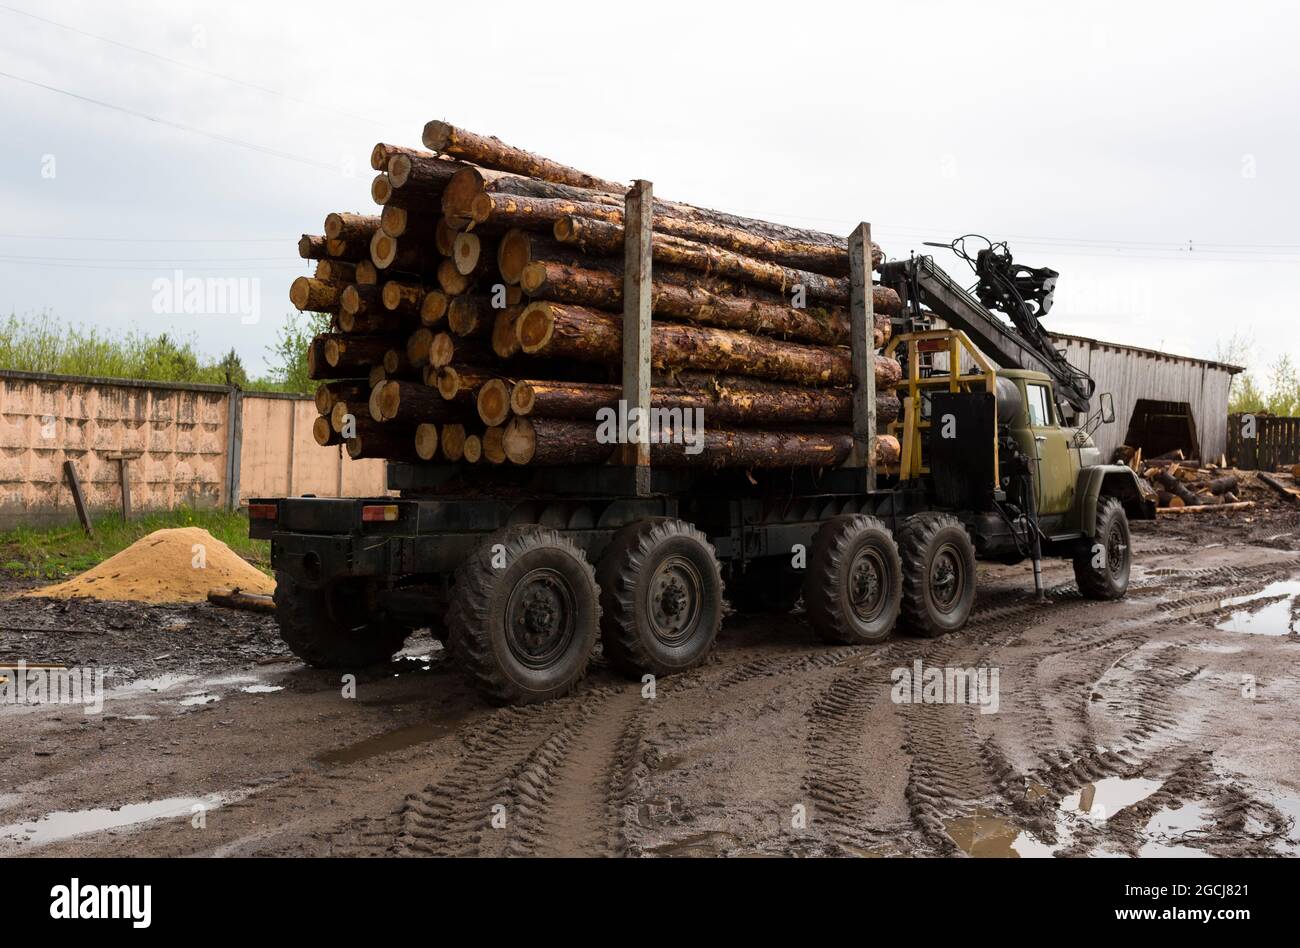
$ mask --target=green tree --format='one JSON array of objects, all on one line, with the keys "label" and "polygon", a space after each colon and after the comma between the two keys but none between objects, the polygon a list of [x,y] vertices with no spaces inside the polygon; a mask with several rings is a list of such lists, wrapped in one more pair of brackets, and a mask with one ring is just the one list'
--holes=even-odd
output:
[{"label": "green tree", "polygon": [[1230,392],[1229,413],[1259,413],[1265,410],[1264,397],[1256,385],[1251,372],[1244,372],[1232,379]]},{"label": "green tree", "polygon": [[276,341],[269,349],[270,372],[267,380],[275,387],[286,392],[306,393],[314,390],[316,383],[308,378],[307,359],[307,350],[314,336],[328,330],[331,318],[328,314],[294,312],[289,314],[277,337]]},{"label": "green tree", "polygon": [[1270,370],[1269,388],[1265,402],[1265,410],[1277,416],[1290,417],[1295,415],[1300,399],[1300,380],[1289,354],[1283,353],[1275,361]]}]

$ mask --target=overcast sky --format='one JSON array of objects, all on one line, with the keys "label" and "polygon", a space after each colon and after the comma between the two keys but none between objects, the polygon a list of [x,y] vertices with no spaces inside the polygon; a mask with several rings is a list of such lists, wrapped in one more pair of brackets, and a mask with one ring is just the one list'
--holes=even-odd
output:
[{"label": "overcast sky", "polygon": [[[1075,5],[1006,3],[608,3],[62,2],[0,4],[0,188],[0,314],[52,313],[68,323],[191,334],[206,353],[235,348],[255,374],[288,311],[288,283],[309,268],[296,256],[297,235],[319,231],[327,211],[370,209],[368,151],[379,140],[418,146],[424,122],[440,117],[612,179],[649,178],[659,196],[846,234],[863,219],[891,257],[970,231],[1008,240],[1018,261],[1062,272],[1050,329],[1211,358],[1235,331],[1250,335],[1259,367],[1284,351],[1300,356],[1299,235],[1293,232],[1300,163],[1300,14],[1281,3],[1091,3]],[[243,278],[261,294],[258,318],[159,312],[155,280],[184,276]],[[964,266],[940,250],[937,258],[967,282]]]}]

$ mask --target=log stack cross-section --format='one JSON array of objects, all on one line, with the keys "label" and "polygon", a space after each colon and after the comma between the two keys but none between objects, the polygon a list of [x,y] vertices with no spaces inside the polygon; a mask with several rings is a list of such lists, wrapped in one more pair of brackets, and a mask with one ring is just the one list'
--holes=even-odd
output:
[{"label": "log stack cross-section", "polygon": [[[629,184],[598,177],[483,135],[433,120],[424,129],[422,149],[379,143],[371,152],[373,213],[331,212],[319,234],[302,235],[298,252],[316,268],[292,283],[289,300],[300,310],[330,314],[333,324],[308,347],[308,373],[319,382],[314,436],[321,445],[345,445],[350,456],[468,467],[634,463],[638,455],[625,449],[627,425],[611,423],[629,403],[623,359],[648,345],[651,388],[629,400],[647,403],[654,425],[640,459],[655,466],[762,468],[835,467],[855,458],[855,385],[872,386],[876,432],[898,417],[899,364],[880,354],[902,305],[894,290],[871,284],[870,272],[883,258],[874,243],[851,263],[849,238],[651,197],[629,201]],[[897,462],[899,447],[893,438],[879,432],[869,439],[869,462],[878,466]],[[867,336],[856,366],[849,341],[865,310]],[[648,306],[651,324],[625,322],[624,311]],[[638,325],[638,336],[624,340],[624,325]]]}]

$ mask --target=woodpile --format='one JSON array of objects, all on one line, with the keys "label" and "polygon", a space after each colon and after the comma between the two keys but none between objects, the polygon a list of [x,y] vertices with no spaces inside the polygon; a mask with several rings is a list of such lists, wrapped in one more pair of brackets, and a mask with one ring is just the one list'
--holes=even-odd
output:
[{"label": "woodpile", "polygon": [[[309,346],[309,374],[318,381],[314,435],[319,445],[345,445],[350,456],[418,463],[506,466],[620,463],[626,456],[606,423],[620,408],[624,290],[624,218],[628,185],[601,178],[492,138],[436,121],[424,128],[423,149],[380,143],[371,152],[373,213],[330,212],[320,234],[303,235],[298,251],[316,270],[292,282],[289,298],[296,308],[332,315],[332,326]],[[847,238],[656,198],[650,210],[652,411],[659,417],[650,456],[653,465],[758,468],[841,465],[851,452],[850,264]],[[898,416],[899,364],[875,353],[878,431]],[[872,287],[875,350],[886,344],[901,301],[891,288]],[[872,447],[877,464],[896,464],[900,446],[882,433]],[[872,266],[883,258],[873,245]]]},{"label": "woodpile", "polygon": [[1144,460],[1142,449],[1124,445],[1116,450],[1116,463],[1127,465],[1144,480],[1156,497],[1158,511],[1163,514],[1184,516],[1197,513],[1251,510],[1255,507],[1260,483],[1267,483],[1267,475],[1229,469],[1225,457],[1203,466],[1198,459],[1189,459],[1181,449]]}]

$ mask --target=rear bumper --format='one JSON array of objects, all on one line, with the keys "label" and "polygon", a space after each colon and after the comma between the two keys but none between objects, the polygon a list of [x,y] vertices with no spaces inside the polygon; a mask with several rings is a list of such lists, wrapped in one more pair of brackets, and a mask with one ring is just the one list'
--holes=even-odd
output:
[{"label": "rear bumper", "polygon": [[285,572],[304,585],[316,587],[338,578],[353,577],[394,578],[407,575],[449,573],[466,560],[483,540],[485,534],[478,532],[416,536],[406,535],[373,536],[357,534],[329,535],[277,531],[271,535],[271,559],[274,570]]}]

